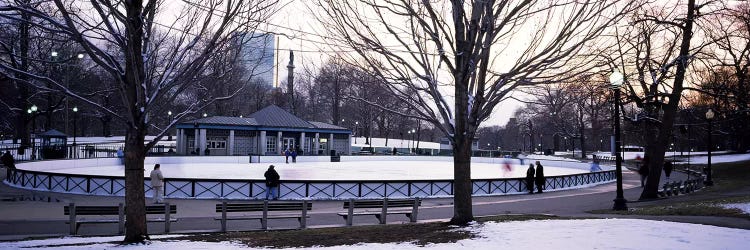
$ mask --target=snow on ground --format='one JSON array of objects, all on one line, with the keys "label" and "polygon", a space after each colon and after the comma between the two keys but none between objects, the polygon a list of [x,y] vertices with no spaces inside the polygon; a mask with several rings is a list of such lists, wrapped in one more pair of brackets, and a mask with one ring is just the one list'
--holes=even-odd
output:
[{"label": "snow on ground", "polygon": [[750,203],[735,203],[733,204],[723,204],[722,207],[730,209],[739,209],[744,212],[742,213],[749,214],[750,214]]},{"label": "snow on ground", "polygon": [[[76,137],[76,144],[95,144],[116,143],[124,143],[125,139],[124,136],[114,136],[110,137]],[[174,141],[167,141],[168,137],[164,136],[160,142],[167,143],[177,143]],[[5,144],[10,144],[14,141],[10,140],[0,140],[0,145]],[[147,142],[153,140],[156,136],[146,136],[145,139]],[[72,145],[73,140],[73,136],[69,136],[67,143]],[[37,143],[41,142],[41,139],[36,139]]]},{"label": "snow on ground", "polygon": [[[711,159],[712,163],[722,163],[733,162],[746,161],[750,161],[750,154],[746,153],[747,154],[740,154],[718,155],[712,155]],[[707,164],[708,160],[708,156],[690,156],[689,161],[691,164]],[[683,158],[678,158],[679,161],[674,164],[687,164],[689,159],[685,157]]]},{"label": "snow on ground", "polygon": [[[453,179],[453,161],[367,161],[345,162],[299,162],[294,164],[274,163],[276,168],[283,180],[442,180]],[[161,168],[165,178],[195,178],[218,179],[262,179],[269,163],[188,163],[176,164],[162,163]],[[43,164],[25,165],[19,164],[18,168],[37,171],[108,176],[123,176],[125,166],[93,166],[89,167],[60,164]],[[472,162],[471,177],[475,179],[494,178],[509,178],[524,177],[528,166],[512,165],[511,171],[507,171],[502,164]],[[574,168],[545,166],[545,174],[549,176],[575,174],[588,172],[588,168],[584,167]],[[143,176],[148,176],[152,168],[147,166]]]},{"label": "snow on ground", "polygon": [[[359,147],[386,147],[409,148],[415,148],[417,145],[417,141],[408,139],[400,140],[402,139],[397,139],[389,138],[387,146],[386,145],[386,138],[370,138],[371,140],[370,144],[365,144],[367,138],[363,137],[352,137],[351,142],[352,146]],[[440,144],[435,142],[419,141],[419,148],[426,149],[440,149]]]},{"label": "snow on ground", "polygon": [[[377,243],[362,243],[354,245],[308,248],[303,249],[328,249],[332,250],[367,249],[380,249],[384,250],[401,249],[561,249],[575,249],[579,250],[594,249],[728,249],[746,249],[746,245],[750,240],[750,230],[736,229],[695,224],[631,219],[589,219],[585,220],[552,220],[528,221],[476,224],[466,228],[480,236],[473,239],[467,239],[452,243],[430,244],[421,248],[408,242],[381,244]],[[173,240],[159,241],[152,241],[150,245],[136,245],[120,246],[110,242],[116,242],[122,239],[122,235],[113,237],[71,238],[6,242],[0,243],[0,249],[12,249],[61,245],[61,249],[178,249],[182,250],[193,249],[235,249],[240,248],[251,249],[234,242],[194,242]],[[73,243],[83,243],[102,242],[88,245],[73,245]]]},{"label": "snow on ground", "polygon": [[528,155],[525,155],[526,159],[533,160],[544,160],[561,161],[580,162],[579,160],[568,158],[557,156],[548,155],[536,154],[532,154]]}]

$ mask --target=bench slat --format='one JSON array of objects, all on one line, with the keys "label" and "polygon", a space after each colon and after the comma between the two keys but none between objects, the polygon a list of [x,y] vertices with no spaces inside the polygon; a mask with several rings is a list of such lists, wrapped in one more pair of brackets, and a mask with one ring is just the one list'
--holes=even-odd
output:
[{"label": "bench slat", "polygon": [[[384,203],[383,200],[364,200],[362,201],[353,201],[353,208],[382,208]],[[412,207],[416,201],[413,200],[388,200],[388,208],[395,207]],[[343,207],[344,209],[348,209],[352,205],[350,201],[345,201]],[[421,199],[420,201],[418,205],[421,205]]]},{"label": "bench slat", "polygon": [[[227,203],[226,210],[228,212],[259,212],[263,211],[263,203]],[[302,203],[268,203],[268,211],[302,211],[303,207]],[[216,204],[215,211],[218,212],[222,212],[222,204]],[[308,203],[307,210],[312,210],[312,204]]]},{"label": "bench slat", "polygon": [[[119,215],[119,206],[75,206],[76,215]],[[166,210],[164,206],[146,206],[146,214],[164,214]],[[170,214],[176,214],[176,205],[170,205]],[[69,206],[64,206],[64,215],[70,215],[70,210]]]}]

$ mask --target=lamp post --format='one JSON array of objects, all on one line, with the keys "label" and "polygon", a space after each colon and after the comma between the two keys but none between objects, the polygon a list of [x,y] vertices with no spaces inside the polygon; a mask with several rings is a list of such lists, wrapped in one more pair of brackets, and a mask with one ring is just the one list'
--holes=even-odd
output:
[{"label": "lamp post", "polygon": [[620,117],[620,87],[624,81],[624,77],[619,71],[615,71],[609,76],[610,86],[614,92],[614,125],[615,146],[616,164],[616,179],[617,185],[616,198],[613,200],[614,202],[613,210],[627,210],[627,207],[623,192],[622,179],[622,160],[621,149],[620,126],[619,115]]},{"label": "lamp post", "polygon": [[33,113],[37,112],[38,109],[36,105],[32,105],[30,108],[30,112],[28,113],[32,114],[32,131],[33,133],[36,132],[35,120],[36,120]]},{"label": "lamp post", "polygon": [[354,135],[355,133],[354,137],[355,135],[355,144],[357,144],[358,128],[358,123],[359,125],[358,121],[355,121],[355,130]]},{"label": "lamp post", "polygon": [[[172,121],[171,115],[172,117],[172,112],[170,111],[168,111],[168,125],[170,125]],[[168,130],[168,141],[171,141],[172,139],[172,137],[171,132],[169,127],[167,128]]]},{"label": "lamp post", "polygon": [[[411,145],[411,141],[410,141],[408,142],[407,143],[407,147],[409,150],[409,154],[413,153],[412,152]],[[407,140],[410,137],[412,132],[410,131],[412,130],[408,130],[407,133]]]},{"label": "lamp post", "polygon": [[31,148],[32,146],[31,160],[36,160],[36,140],[35,135],[36,131],[35,118],[35,114],[34,114],[38,109],[36,105],[32,105],[27,111],[27,112],[30,116],[32,124],[31,136]]},{"label": "lamp post", "polygon": [[74,148],[77,144],[76,140],[77,134],[77,115],[78,109],[75,105],[72,110],[74,114],[73,115],[73,144],[72,144]]},{"label": "lamp post", "polygon": [[714,118],[715,114],[712,109],[709,108],[705,115],[706,118],[708,122],[708,155],[707,166],[705,170],[706,174],[706,180],[704,181],[704,185],[709,186],[713,186],[712,173],[711,156],[712,158],[712,121]]},{"label": "lamp post", "polygon": [[[412,138],[412,146],[411,144],[412,149],[416,149],[415,148],[416,143],[415,140],[416,130],[414,129],[411,130]],[[417,150],[413,150],[415,151]],[[413,152],[415,153],[417,152]]]}]

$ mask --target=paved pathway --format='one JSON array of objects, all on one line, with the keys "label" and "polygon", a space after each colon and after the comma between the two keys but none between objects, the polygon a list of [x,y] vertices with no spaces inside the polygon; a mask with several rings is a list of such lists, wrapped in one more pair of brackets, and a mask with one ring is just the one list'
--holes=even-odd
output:
[{"label": "paved pathway", "polygon": [[[589,188],[552,192],[541,194],[474,197],[474,216],[483,216],[503,214],[553,214],[563,216],[588,217],[618,217],[686,221],[750,229],[750,221],[743,222],[731,218],[709,217],[703,218],[693,217],[689,218],[674,216],[674,218],[646,216],[621,216],[588,214],[587,211],[612,208],[616,185],[612,183]],[[68,217],[63,214],[63,207],[72,201],[79,205],[113,205],[124,201],[124,197],[114,197],[37,192],[10,187],[0,183],[0,196],[21,195],[28,197],[42,197],[45,201],[0,201],[0,240],[20,239],[33,236],[52,236],[67,235],[69,227],[66,223]],[[177,205],[179,222],[172,224],[172,233],[219,230],[220,223],[214,219],[217,215],[214,211],[216,200],[168,199],[171,204]],[[314,208],[308,221],[309,227],[332,227],[345,225],[345,220],[335,214],[343,211],[341,201],[314,201]],[[447,198],[425,199],[419,213],[420,221],[448,220],[452,215],[452,198]],[[631,171],[625,170],[624,175],[625,198],[630,201],[636,201],[641,191],[639,177]],[[102,234],[114,234],[117,230],[116,224],[90,225],[81,226],[79,233],[83,235]],[[257,221],[230,221],[227,226],[231,230],[257,230],[260,226]],[[268,222],[271,229],[294,228],[298,226],[297,220],[273,220]],[[376,224],[377,220],[373,217],[355,217],[355,225]],[[163,223],[149,224],[149,233],[163,233]],[[389,223],[407,223],[409,218],[394,215],[388,217]],[[678,172],[673,174],[672,180],[687,179],[686,175]],[[631,207],[645,204],[643,203],[630,203]],[[1,173],[4,180],[4,168]],[[53,202],[46,202],[50,197]]]}]

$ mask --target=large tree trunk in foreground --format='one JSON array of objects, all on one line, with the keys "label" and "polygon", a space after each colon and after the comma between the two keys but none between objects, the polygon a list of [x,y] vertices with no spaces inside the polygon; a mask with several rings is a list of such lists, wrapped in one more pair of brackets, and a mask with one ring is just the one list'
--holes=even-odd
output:
[{"label": "large tree trunk in foreground", "polygon": [[454,170],[454,183],[453,187],[454,199],[454,215],[451,220],[451,224],[462,225],[473,221],[472,198],[472,183],[470,174],[471,172],[471,145],[470,140],[464,140],[468,142],[456,143],[453,148]]},{"label": "large tree trunk in foreground", "polygon": [[125,242],[141,242],[148,238],[148,233],[146,221],[145,204],[144,175],[145,146],[144,143],[145,133],[131,127],[127,132],[125,146],[125,180],[126,186],[125,195],[126,207],[125,211],[126,215],[126,233]]},{"label": "large tree trunk in foreground", "polygon": [[144,163],[146,151],[144,139],[149,127],[144,120],[146,99],[143,86],[145,78],[143,44],[144,40],[143,6],[142,1],[136,0],[126,5],[127,18],[126,27],[127,46],[125,53],[125,68],[124,83],[126,103],[130,105],[127,109],[130,113],[130,119],[127,123],[128,129],[126,135],[125,152],[126,156],[125,173],[126,193],[125,197],[126,203],[126,235],[124,243],[141,242],[148,238],[145,209],[144,176]]}]

